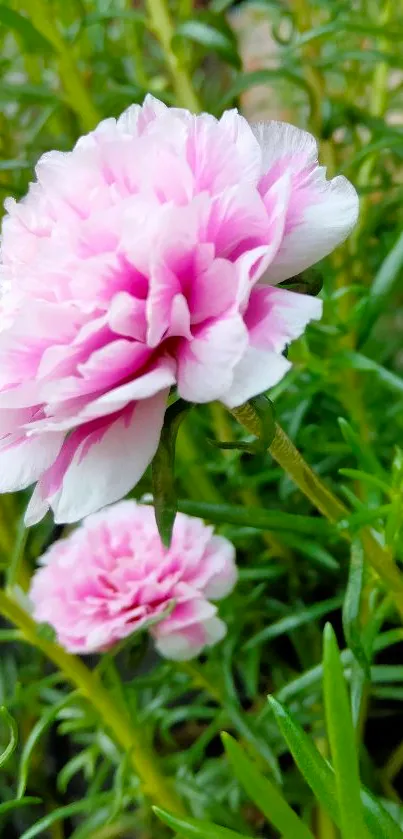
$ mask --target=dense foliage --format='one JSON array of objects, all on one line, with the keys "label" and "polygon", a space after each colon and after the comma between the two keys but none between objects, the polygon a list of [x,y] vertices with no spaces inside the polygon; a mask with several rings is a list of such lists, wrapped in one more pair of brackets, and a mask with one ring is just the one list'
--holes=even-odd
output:
[{"label": "dense foliage", "polygon": [[[258,87],[266,117],[284,118],[312,131],[320,140],[322,161],[331,175],[342,171],[356,185],[361,197],[360,223],[346,244],[290,285],[298,292],[323,295],[325,314],[290,350],[294,368],[269,395],[279,423],[339,503],[292,467],[285,471],[262,446],[220,449],[217,441],[252,443],[261,430],[257,418],[247,430],[219,405],[193,407],[179,427],[175,465],[180,510],[203,517],[236,544],[241,581],[219,609],[230,630],[224,641],[196,661],[180,665],[159,660],[142,633],[114,652],[83,662],[57,650],[49,626],[36,627],[25,611],[24,591],[38,557],[62,533],[49,517],[27,532],[21,522],[29,494],[0,497],[0,550],[3,575],[0,683],[0,835],[8,838],[101,839],[179,835],[213,839],[236,839],[236,835],[329,839],[403,836],[402,784],[403,746],[399,739],[403,693],[403,578],[398,567],[403,557],[402,532],[403,452],[398,445],[403,427],[402,297],[399,284],[403,263],[402,203],[403,109],[402,9],[392,0],[270,0],[238,6],[219,0],[193,8],[191,0],[149,0],[145,5],[127,0],[13,0],[0,4],[0,197],[24,195],[38,156],[49,148],[67,149],[102,117],[116,115],[150,91],[166,102],[219,115],[225,107],[238,105],[253,117],[253,90]],[[242,53],[246,27],[270,32],[270,58],[261,62]],[[152,491],[150,474],[135,489],[136,498]]]}]

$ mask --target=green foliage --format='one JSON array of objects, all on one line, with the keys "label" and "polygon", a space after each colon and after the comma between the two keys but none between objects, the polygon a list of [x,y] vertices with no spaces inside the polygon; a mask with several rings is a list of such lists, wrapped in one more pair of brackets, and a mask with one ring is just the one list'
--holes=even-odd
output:
[{"label": "green foliage", "polygon": [[[47,626],[38,627],[34,639],[5,621],[0,629],[0,836],[9,839],[104,839],[176,835],[218,839],[244,836],[391,839],[403,836],[402,771],[403,628],[395,606],[393,577],[375,573],[363,529],[369,526],[390,570],[398,571],[403,559],[402,524],[403,460],[399,447],[403,429],[402,292],[403,236],[403,63],[399,48],[403,35],[399,3],[388,0],[267,0],[235,6],[228,0],[194,4],[187,0],[168,2],[170,31],[162,32],[152,15],[152,4],[127,0],[12,0],[0,4],[0,198],[24,196],[39,155],[53,148],[66,150],[100,119],[115,115],[150,91],[169,104],[199,106],[219,117],[224,107],[240,106],[250,118],[286,119],[312,131],[319,139],[321,158],[331,174],[345,173],[357,187],[362,201],[359,225],[344,247],[289,285],[301,293],[322,294],[326,315],[289,349],[293,370],[271,391],[258,442],[217,405],[196,407],[180,426],[167,427],[154,468],[134,491],[137,497],[155,490],[162,536],[168,544],[175,509],[203,517],[237,545],[239,585],[220,607],[229,635],[197,662],[174,665],[157,659],[142,633],[107,655],[88,662],[121,718],[140,731],[144,749],[151,751],[187,813],[176,812],[142,786],[130,745],[117,737],[90,697],[44,656],[54,640]],[[21,523],[27,495],[0,497],[0,567],[8,593],[19,603],[39,555],[60,533],[48,518],[27,533]],[[265,451],[274,435],[274,414],[314,470],[347,506],[341,521],[327,523]],[[250,45],[266,44],[271,56],[249,55]],[[331,620],[334,630],[327,629],[322,659],[323,621]],[[175,485],[171,472],[175,447]]]}]

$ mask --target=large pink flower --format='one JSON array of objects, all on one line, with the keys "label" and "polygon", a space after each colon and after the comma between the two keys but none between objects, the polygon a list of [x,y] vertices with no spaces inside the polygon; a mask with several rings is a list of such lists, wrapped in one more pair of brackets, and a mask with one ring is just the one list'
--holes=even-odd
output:
[{"label": "large pink flower", "polygon": [[55,543],[41,559],[42,566],[34,576],[30,594],[36,620],[51,624],[56,631],[59,642],[69,651],[83,653],[102,651],[150,623],[150,632],[160,653],[168,658],[183,659],[195,657],[204,647],[214,645],[225,635],[226,627],[210,600],[219,600],[231,591],[236,581],[235,550],[227,539],[213,534],[213,528],[204,524],[201,520],[180,514],[176,517],[170,549],[163,548],[158,533],[153,509],[132,501],[123,501],[89,517],[70,536]]},{"label": "large pink flower", "polygon": [[133,105],[118,120],[106,119],[68,153],[50,152],[41,158],[36,168],[37,179],[21,203],[8,199],[2,239],[2,285],[0,349],[0,491],[13,491],[37,482],[27,515],[28,524],[39,520],[51,505],[57,522],[72,522],[124,496],[139,481],[158,444],[169,389],[175,384],[181,397],[199,403],[219,399],[230,408],[276,384],[290,367],[281,352],[321,311],[320,301],[271,286],[317,262],[347,236],[357,218],[357,193],[342,176],[326,182],[324,169],[318,166],[316,142],[309,134],[277,121],[252,127],[235,111],[227,111],[219,121],[205,113],[197,117],[148,97],[143,106]]}]

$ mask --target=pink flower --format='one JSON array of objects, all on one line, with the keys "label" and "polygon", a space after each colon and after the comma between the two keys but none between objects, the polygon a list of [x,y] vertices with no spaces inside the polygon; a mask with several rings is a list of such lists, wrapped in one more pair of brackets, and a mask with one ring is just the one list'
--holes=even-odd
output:
[{"label": "pink flower", "polygon": [[274,288],[272,284],[293,276],[326,255],[347,236],[357,219],[357,196],[352,186],[342,176],[326,182],[325,170],[318,166],[316,142],[310,135],[289,125],[275,122],[250,127],[236,111],[227,111],[219,121],[208,115],[195,116],[147,97],[143,106],[133,105],[118,120],[108,119],[79,141],[71,153],[45,153],[36,166],[37,179],[22,202],[7,199],[2,240],[2,284],[0,353],[0,492],[14,491],[38,482],[27,513],[27,523],[37,522],[51,505],[57,522],[72,522],[124,496],[137,483],[156,451],[171,385],[186,400],[202,403],[218,399],[231,408],[277,383],[291,366],[281,353],[287,344],[302,333],[308,321],[321,317],[321,301]]},{"label": "pink flower", "polygon": [[212,534],[214,529],[199,519],[180,514],[176,517],[170,549],[163,548],[158,534],[153,508],[129,500],[121,502],[87,518],[70,536],[55,543],[41,559],[42,566],[34,576],[30,593],[36,620],[54,626],[59,643],[71,652],[86,653],[106,650],[128,636],[151,623],[150,632],[161,655],[174,659],[187,659],[198,655],[203,648],[217,643],[226,634],[226,627],[210,600],[220,600],[231,591],[236,581],[235,550],[227,539]]}]

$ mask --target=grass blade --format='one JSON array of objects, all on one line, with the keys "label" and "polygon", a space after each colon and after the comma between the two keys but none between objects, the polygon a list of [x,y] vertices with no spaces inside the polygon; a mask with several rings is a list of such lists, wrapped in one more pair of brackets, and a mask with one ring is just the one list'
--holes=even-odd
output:
[{"label": "grass blade", "polygon": [[9,730],[9,740],[7,745],[0,755],[0,768],[4,765],[16,749],[18,741],[18,732],[17,725],[14,719],[10,714],[5,706],[0,706],[0,719],[3,719]]},{"label": "grass blade", "polygon": [[346,685],[336,639],[331,625],[327,623],[324,634],[324,697],[327,728],[336,780],[336,786],[340,815],[340,825],[343,839],[368,839],[369,835],[364,820],[361,799],[361,789],[359,775],[358,759],[355,743],[355,737]]},{"label": "grass blade", "polygon": [[244,839],[244,835],[231,830],[227,828],[217,826],[209,822],[190,818],[179,818],[158,807],[153,807],[153,810],[159,819],[167,825],[176,833],[189,839]]},{"label": "grass blade", "polygon": [[[267,697],[277,723],[292,755],[295,762],[318,801],[327,812],[336,825],[340,826],[340,817],[336,791],[334,770],[318,751],[310,738],[296,720],[284,706],[273,697]],[[364,818],[371,835],[372,839],[400,839],[403,834],[394,820],[384,808],[370,792],[362,787],[361,792],[361,800],[364,810]]]},{"label": "grass blade", "polygon": [[235,740],[227,734],[223,734],[222,738],[228,759],[235,775],[249,797],[272,825],[287,839],[313,839],[312,833],[296,814],[269,779],[262,775]]},{"label": "grass blade", "polygon": [[363,669],[368,680],[370,680],[370,666],[362,640],[362,635],[360,623],[360,618],[362,595],[365,577],[365,564],[364,553],[361,541],[357,538],[352,543],[349,575],[342,613],[344,634],[348,645],[360,665]]}]

